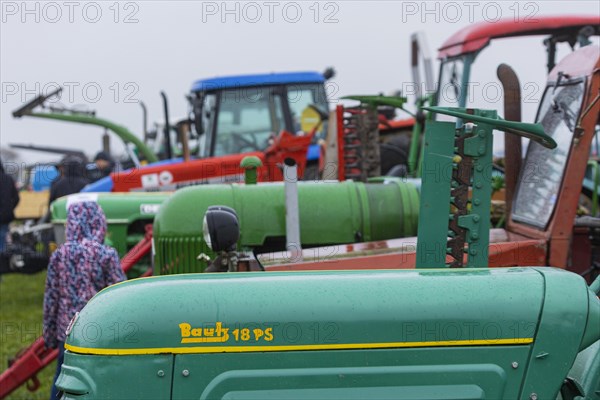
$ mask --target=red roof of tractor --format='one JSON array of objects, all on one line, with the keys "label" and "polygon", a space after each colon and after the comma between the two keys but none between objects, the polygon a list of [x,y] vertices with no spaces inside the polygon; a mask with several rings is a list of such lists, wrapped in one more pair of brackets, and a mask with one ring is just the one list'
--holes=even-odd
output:
[{"label": "red roof of tractor", "polygon": [[442,59],[446,57],[451,57],[480,50],[488,44],[491,39],[515,36],[542,35],[550,34],[554,33],[576,31],[585,26],[596,26],[597,32],[600,25],[600,16],[563,16],[541,17],[535,16],[531,21],[527,21],[516,20],[513,18],[501,20],[497,22],[482,22],[468,26],[458,31],[443,43],[439,50],[438,58]]}]

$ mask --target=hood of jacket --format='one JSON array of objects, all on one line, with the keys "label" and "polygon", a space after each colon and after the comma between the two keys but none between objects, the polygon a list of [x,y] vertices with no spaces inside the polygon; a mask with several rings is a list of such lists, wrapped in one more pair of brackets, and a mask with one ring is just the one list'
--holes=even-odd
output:
[{"label": "hood of jacket", "polygon": [[86,239],[100,243],[104,242],[107,227],[105,215],[100,206],[95,202],[78,202],[70,205],[68,209],[66,231],[65,233],[67,242],[78,242]]}]

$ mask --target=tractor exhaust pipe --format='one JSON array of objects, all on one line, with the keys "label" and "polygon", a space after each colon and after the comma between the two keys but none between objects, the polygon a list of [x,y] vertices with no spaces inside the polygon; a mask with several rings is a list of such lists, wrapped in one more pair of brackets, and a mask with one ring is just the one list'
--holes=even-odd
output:
[{"label": "tractor exhaust pipe", "polygon": [[[506,216],[510,215],[513,198],[515,193],[522,164],[522,142],[521,137],[512,134],[504,133],[505,143],[505,170],[506,204]],[[497,75],[503,87],[504,93],[504,116],[506,120],[521,122],[521,97],[520,84],[517,76],[514,70],[509,66],[505,64],[501,64],[497,70]]]},{"label": "tractor exhaust pipe", "polygon": [[165,121],[164,131],[165,139],[166,155],[166,159],[173,159],[172,148],[170,133],[169,112],[168,105],[168,101],[165,91],[160,92],[163,102]]},{"label": "tractor exhaust pipe", "polygon": [[284,161],[284,182],[286,205],[286,248],[290,253],[292,261],[297,262],[302,261],[302,250],[300,238],[298,195],[298,186],[297,188],[298,178],[297,165],[295,160],[287,157]]},{"label": "tractor exhaust pipe", "polygon": [[144,102],[140,101],[139,103],[142,109],[143,117],[143,137],[144,143],[146,143],[148,139],[147,119],[147,108]]}]

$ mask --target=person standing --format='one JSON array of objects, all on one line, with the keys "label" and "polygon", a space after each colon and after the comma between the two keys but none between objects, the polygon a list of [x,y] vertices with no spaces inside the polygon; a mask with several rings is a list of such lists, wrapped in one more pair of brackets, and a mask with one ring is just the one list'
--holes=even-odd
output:
[{"label": "person standing", "polygon": [[99,151],[96,155],[94,159],[94,163],[87,165],[87,176],[91,182],[94,182],[105,177],[110,175],[113,170],[115,166],[115,162],[108,152],[103,151]]},{"label": "person standing", "polygon": [[59,393],[56,384],[64,357],[64,343],[69,322],[86,304],[96,293],[106,287],[126,279],[121,267],[119,257],[115,249],[103,244],[107,228],[105,214],[96,202],[85,201],[68,205],[66,229],[66,242],[53,253],[49,262],[44,296],[43,323],[43,336],[47,348],[59,348],[59,355],[50,400],[57,400]]},{"label": "person standing", "polygon": [[77,193],[90,182],[85,176],[85,161],[79,157],[74,155],[66,155],[58,165],[60,176],[52,183],[50,188],[49,207],[53,201],[59,198],[70,194]]},{"label": "person standing", "polygon": [[13,179],[9,175],[5,173],[1,159],[0,162],[0,252],[5,251],[6,249],[6,237],[8,233],[10,223],[15,219],[14,210],[19,203],[20,197]]}]

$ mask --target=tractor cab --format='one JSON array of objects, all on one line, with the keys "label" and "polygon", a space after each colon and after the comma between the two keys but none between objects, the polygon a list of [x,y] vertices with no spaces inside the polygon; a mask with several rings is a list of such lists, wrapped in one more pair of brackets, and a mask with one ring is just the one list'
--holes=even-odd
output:
[{"label": "tractor cab", "polygon": [[319,124],[314,133],[313,145],[308,150],[308,161],[318,161],[320,156],[318,141],[325,138],[327,134],[327,123],[319,123],[329,115],[328,101],[324,85],[325,81],[333,76],[333,72],[329,70],[324,74],[312,72],[277,73],[233,76],[199,80],[193,84],[190,99],[193,110],[195,132],[199,137],[198,157],[216,157],[225,155],[261,151],[267,149],[280,132],[286,131],[296,135],[308,135]]},{"label": "tractor cab", "polygon": [[483,22],[471,25],[458,31],[444,42],[438,51],[438,58],[441,62],[438,79],[439,82],[435,96],[435,105],[451,107],[465,107],[471,97],[468,91],[472,82],[471,69],[478,55],[494,40],[502,38],[519,37],[538,35],[545,35],[543,42],[547,52],[546,64],[548,74],[556,64],[557,45],[568,45],[572,49],[578,48],[591,44],[590,38],[600,34],[600,18],[596,16],[564,16],[562,17],[536,17],[535,21],[525,22],[519,20],[507,19],[496,22]]}]

